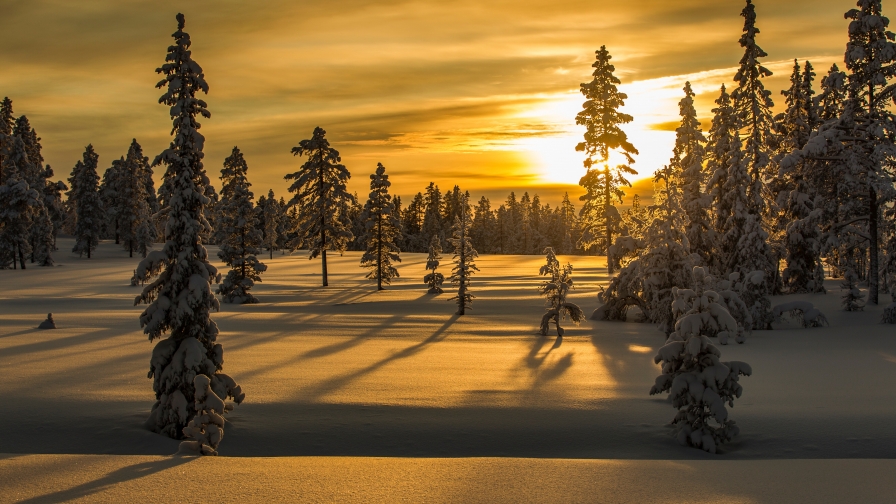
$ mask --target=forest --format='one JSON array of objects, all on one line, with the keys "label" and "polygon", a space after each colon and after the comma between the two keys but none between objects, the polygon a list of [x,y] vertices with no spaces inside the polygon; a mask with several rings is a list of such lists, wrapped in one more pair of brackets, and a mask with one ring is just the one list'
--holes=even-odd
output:
[{"label": "forest", "polygon": [[[660,328],[666,339],[654,358],[662,370],[649,394],[670,394],[678,441],[714,454],[740,432],[727,410],[742,393],[740,377],[752,375],[751,366],[741,361],[723,361],[715,344],[746,343],[750,335],[790,316],[806,328],[830,326],[827,316],[804,298],[773,305],[771,297],[827,293],[826,280],[836,279],[842,287],[838,305],[847,313],[881,305],[896,292],[896,41],[879,2],[864,0],[847,12],[848,38],[843,65],[816,71],[811,62],[794,60],[789,87],[775,94],[762,83],[772,73],[764,66],[755,5],[746,0],[739,43],[743,51],[731,90],[721,84],[709,124],[700,124],[690,82],[682,89],[674,149],[667,164],[654,172],[652,201],[627,196],[639,147],[630,142],[623,127],[634,119],[623,111],[627,97],[605,45],[595,51],[592,80],[581,84],[582,109],[572,120],[586,131],[576,150],[585,154],[579,202],[543,203],[537,194],[510,192],[505,201],[476,200],[458,184],[443,191],[433,182],[405,202],[391,191],[387,166],[353,167],[355,174],[371,181],[367,198],[346,189],[352,175],[321,126],[289,148],[296,159],[296,172],[284,174],[289,194],[252,193],[248,161],[236,145],[226,160],[205,160],[199,121],[210,120],[207,81],[194,56],[182,13],[159,75],[160,104],[167,107],[172,123],[170,146],[151,160],[135,138],[121,157],[103,165],[90,144],[64,181],[43,160],[41,140],[25,114],[16,117],[10,97],[0,105],[0,269],[15,270],[54,266],[59,236],[72,240],[72,253],[92,262],[101,240],[114,241],[134,264],[130,284],[141,289],[134,302],[146,306],[138,321],[154,347],[149,372],[156,398],[146,426],[151,430],[185,442],[184,448],[214,456],[223,435],[223,415],[246,398],[241,386],[226,373],[218,326],[209,314],[224,304],[259,304],[252,287],[265,280],[269,260],[301,250],[321,262],[321,286],[328,287],[328,256],[356,250],[372,289],[385,290],[398,276],[402,253],[428,253],[417,288],[439,295],[450,281],[458,316],[473,308],[477,256],[487,254],[544,255],[539,293],[546,301],[539,332],[547,336],[552,323],[562,338],[561,321],[584,322],[586,312],[566,298],[574,286],[572,261],[581,256],[605,256],[609,280],[600,289],[591,319],[601,321],[639,320]],[[881,311],[880,322],[896,325],[896,301]],[[205,245],[215,246],[226,273],[211,264]],[[453,257],[450,274],[438,272],[442,251]],[[783,111],[775,113],[775,99],[784,103]]]}]

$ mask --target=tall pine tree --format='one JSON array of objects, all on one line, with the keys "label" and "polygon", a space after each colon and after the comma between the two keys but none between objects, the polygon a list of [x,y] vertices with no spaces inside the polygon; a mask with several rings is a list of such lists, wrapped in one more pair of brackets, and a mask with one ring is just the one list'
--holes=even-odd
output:
[{"label": "tall pine tree", "polygon": [[466,310],[472,308],[472,300],[475,296],[469,291],[470,281],[472,274],[479,270],[474,261],[478,254],[472,244],[472,239],[470,232],[472,221],[467,197],[463,195],[459,214],[455,218],[454,225],[452,229],[452,237],[448,240],[454,248],[454,265],[450,279],[453,285],[458,288],[457,295],[448,301],[456,301],[458,308],[457,315],[464,315]]},{"label": "tall pine tree", "polygon": [[377,281],[377,290],[383,290],[383,284],[390,285],[392,278],[399,278],[399,273],[392,263],[400,262],[399,249],[395,242],[400,234],[400,224],[394,213],[394,204],[389,193],[390,182],[382,164],[378,163],[375,173],[370,176],[370,194],[363,211],[365,218],[365,232],[364,241],[366,245],[366,249],[361,259],[361,266],[370,269],[367,278]]},{"label": "tall pine tree", "polygon": [[224,363],[222,346],[217,343],[218,327],[210,317],[210,310],[219,310],[219,303],[210,289],[218,271],[209,262],[199,234],[210,227],[203,214],[203,207],[209,201],[204,192],[209,182],[202,165],[204,137],[199,131],[197,116],[210,117],[205,101],[195,97],[198,92],[208,93],[208,87],[200,66],[192,59],[190,35],[184,31],[184,15],[177,14],[178,26],[164,64],[156,71],[164,77],[155,87],[166,90],[158,102],[168,106],[173,125],[173,139],[168,149],[157,156],[153,164],[166,166],[165,176],[170,188],[164,246],[161,251],[152,251],[139,265],[135,276],[144,281],[155,277],[135,299],[135,304],[150,304],[140,316],[140,324],[151,341],[169,334],[154,347],[148,377],[152,378],[156,400],[146,424],[150,430],[175,438],[182,438],[184,429],[196,415],[194,376],[201,374],[207,376],[212,391],[222,400],[230,398],[239,404],[245,396],[233,379],[221,372]]},{"label": "tall pine tree", "polygon": [[291,151],[295,156],[307,156],[307,160],[298,171],[285,176],[285,180],[295,180],[288,190],[294,194],[288,206],[299,206],[299,222],[296,230],[300,241],[307,246],[310,252],[309,260],[321,256],[322,278],[322,286],[328,286],[327,251],[342,252],[354,237],[350,229],[351,221],[347,211],[355,202],[354,196],[347,191],[346,184],[350,177],[350,173],[342,163],[338,150],[332,148],[325,137],[326,131],[316,126],[310,139],[301,140]]},{"label": "tall pine tree", "polygon": [[[619,79],[613,74],[615,67],[610,63],[611,57],[605,46],[596,52],[592,82],[581,83],[581,92],[586,98],[583,108],[576,116],[576,123],[586,127],[585,140],[577,145],[575,149],[586,153],[584,164],[587,172],[578,183],[586,189],[586,194],[579,198],[584,202],[581,214],[583,233],[578,246],[587,249],[595,246],[606,252],[613,243],[613,236],[619,226],[619,215],[614,206],[614,201],[622,202],[622,186],[631,186],[625,175],[638,173],[628,165],[634,162],[633,156],[639,153],[629,141],[626,134],[619,126],[633,121],[632,117],[619,111],[628,95],[618,91]],[[611,168],[609,159],[611,151],[619,152],[629,164],[620,164]],[[608,261],[609,273],[613,272],[612,262]]]},{"label": "tall pine tree", "polygon": [[75,220],[74,238],[76,243],[71,251],[80,254],[86,254],[88,259],[91,258],[92,251],[97,247],[105,217],[99,190],[99,177],[97,173],[98,155],[94,150],[92,145],[87,145],[82,160],[77,162],[70,179],[71,189],[69,196],[69,201],[74,202]]}]

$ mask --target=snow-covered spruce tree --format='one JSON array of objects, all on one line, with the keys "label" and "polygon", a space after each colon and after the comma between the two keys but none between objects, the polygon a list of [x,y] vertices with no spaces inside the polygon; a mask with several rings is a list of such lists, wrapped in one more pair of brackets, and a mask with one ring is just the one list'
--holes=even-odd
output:
[{"label": "snow-covered spruce tree", "polygon": [[770,249],[767,242],[767,234],[761,225],[761,216],[755,213],[749,203],[748,192],[750,181],[739,137],[735,135],[732,140],[729,158],[729,175],[723,186],[725,193],[723,200],[730,213],[721,230],[719,251],[722,259],[721,271],[727,276],[733,273],[739,273],[742,278],[751,280],[744,283],[745,289],[741,294],[751,311],[754,329],[769,329],[773,318],[771,314],[771,304],[767,297],[769,290],[768,285],[774,266]]},{"label": "snow-covered spruce tree", "polygon": [[140,316],[141,325],[151,341],[169,334],[154,347],[148,377],[152,378],[156,399],[146,425],[150,430],[180,439],[196,413],[194,377],[201,374],[209,378],[211,390],[221,399],[231,398],[237,403],[243,402],[244,394],[232,378],[221,372],[223,365],[223,347],[216,343],[218,328],[209,315],[210,310],[219,308],[219,303],[211,291],[211,285],[218,272],[210,263],[200,238],[200,229],[210,227],[203,214],[203,206],[208,200],[203,191],[208,180],[202,167],[204,138],[198,130],[197,116],[210,117],[206,103],[195,95],[200,91],[207,93],[208,87],[200,66],[191,57],[189,36],[184,30],[184,16],[177,14],[178,30],[172,35],[176,42],[169,47],[166,62],[156,71],[164,76],[156,87],[166,89],[159,102],[169,107],[174,126],[172,143],[153,162],[166,166],[166,176],[171,188],[165,231],[165,243],[161,250],[151,252],[139,265],[136,274],[142,281],[158,276],[145,286],[134,302],[150,304]]},{"label": "snow-covered spruce tree", "polygon": [[546,336],[549,330],[550,323],[553,322],[557,330],[558,336],[563,336],[565,330],[559,325],[562,319],[568,318],[577,325],[585,319],[584,313],[579,306],[566,300],[569,290],[573,288],[573,281],[571,277],[573,268],[571,264],[561,265],[552,248],[548,246],[544,251],[547,263],[540,268],[540,275],[549,277],[539,287],[539,293],[545,297],[547,312],[543,315],[540,325],[540,334]]},{"label": "snow-covered spruce tree", "polygon": [[[732,143],[737,133],[737,117],[726,88],[722,85],[719,98],[715,102],[717,107],[711,110],[714,115],[708,137],[706,149],[706,171],[709,177],[707,192],[710,196],[713,219],[713,227],[717,237],[723,233],[725,224],[732,213],[730,202],[726,197],[728,188],[729,168],[733,151]],[[719,257],[714,257],[712,261],[707,264],[711,271],[718,274],[724,273],[722,269],[722,262]]]},{"label": "snow-covered spruce tree", "polygon": [[[614,205],[615,199],[622,203],[622,186],[631,186],[625,175],[636,173],[628,164],[621,164],[612,169],[608,161],[611,150],[620,153],[629,164],[635,162],[632,156],[639,153],[629,141],[626,134],[619,126],[633,121],[632,117],[619,111],[628,95],[618,91],[617,85],[621,82],[613,73],[616,69],[610,62],[611,56],[604,45],[596,53],[592,82],[581,83],[581,92],[586,98],[583,108],[576,116],[576,123],[586,128],[583,142],[577,144],[576,150],[586,153],[584,164],[586,172],[579,183],[587,192],[579,198],[584,202],[580,215],[583,233],[577,246],[587,249],[595,246],[606,252],[613,243],[613,236],[619,224],[619,216]],[[612,274],[613,270],[612,263],[608,262],[608,270]]]},{"label": "snow-covered spruce tree", "polygon": [[629,306],[637,306],[643,314],[644,320],[656,324],[667,336],[673,329],[674,318],[671,310],[672,288],[676,286],[689,286],[691,279],[691,268],[700,261],[699,256],[690,252],[688,239],[684,232],[687,217],[680,205],[680,195],[677,191],[675,182],[671,176],[672,172],[668,168],[657,172],[655,179],[655,199],[658,204],[650,209],[649,222],[641,239],[635,240],[630,237],[620,237],[614,245],[615,253],[632,258],[610,282],[609,287],[598,296],[603,305],[596,309],[590,317],[594,320],[625,320]]},{"label": "snow-covered spruce tree", "polygon": [[452,273],[449,278],[454,286],[458,288],[457,295],[448,301],[457,301],[458,308],[457,315],[464,315],[466,309],[471,309],[474,296],[469,292],[470,279],[474,271],[479,271],[474,262],[479,253],[473,248],[470,233],[472,222],[469,205],[465,195],[462,200],[460,213],[455,218],[454,225],[452,229],[452,237],[448,241],[454,248],[454,253]]},{"label": "snow-covered spruce tree", "polygon": [[[810,160],[801,163],[788,165],[788,169],[779,170],[774,189],[777,193],[778,212],[774,232],[782,242],[786,263],[782,276],[784,290],[788,292],[823,292],[823,269],[821,265],[821,226],[822,211],[815,208],[818,197],[816,187],[812,185],[809,172],[812,168]],[[780,150],[777,160],[795,150],[802,149],[808,141],[812,129],[817,126],[817,108],[812,99],[813,92],[811,85],[814,75],[811,64],[807,61],[803,72],[795,59],[789,90],[782,91],[787,105],[786,111],[777,117],[780,142]]]},{"label": "snow-covered spruce tree", "polygon": [[83,155],[83,160],[77,162],[69,180],[72,188],[69,194],[69,200],[74,202],[75,218],[75,227],[74,231],[75,245],[71,251],[80,255],[85,254],[89,260],[93,250],[97,247],[105,218],[99,190],[99,177],[97,173],[98,155],[94,150],[92,145],[88,145]]},{"label": "snow-covered spruce tree", "polygon": [[275,197],[273,189],[269,189],[269,192],[262,209],[264,218],[264,245],[268,248],[270,255],[270,259],[273,259],[273,251],[279,247],[281,226],[284,216],[281,215],[282,209]]},{"label": "snow-covered spruce tree", "polygon": [[377,281],[377,290],[384,290],[383,284],[390,285],[392,279],[400,277],[397,269],[393,266],[393,262],[401,262],[398,248],[394,241],[400,236],[400,224],[394,213],[394,204],[388,190],[391,184],[385,172],[385,167],[378,162],[375,174],[370,175],[370,187],[371,191],[363,210],[365,231],[364,240],[366,244],[366,249],[361,259],[361,267],[371,269],[366,278]]},{"label": "snow-covered spruce tree", "polygon": [[841,286],[844,292],[841,303],[845,311],[861,311],[864,307],[864,298],[858,286],[858,276],[852,266],[844,266],[844,277]]},{"label": "snow-covered spruce tree", "polygon": [[24,149],[27,155],[27,162],[21,165],[19,172],[30,188],[38,192],[40,196],[36,205],[31,208],[29,231],[29,246],[32,263],[37,263],[42,266],[52,266],[54,262],[51,255],[55,247],[55,232],[50,213],[43,197],[44,188],[47,183],[45,176],[46,172],[43,168],[42,146],[34,128],[32,128],[27,117],[23,115],[16,119],[13,129],[13,134],[22,140]]},{"label": "snow-covered spruce tree", "polygon": [[425,205],[425,211],[422,222],[421,233],[425,239],[430,239],[434,236],[438,236],[441,243],[445,244],[445,229],[443,225],[441,214],[443,205],[442,196],[438,186],[431,181],[425,191],[424,201]]},{"label": "snow-covered spruce tree", "polygon": [[104,220],[102,238],[114,237],[115,244],[120,244],[120,228],[121,220],[120,216],[126,203],[121,195],[122,186],[124,175],[124,167],[125,159],[123,157],[117,160],[113,160],[111,167],[106,169],[102,177],[99,187],[99,191],[101,203],[104,210]]},{"label": "snow-covered spruce tree", "polygon": [[141,146],[133,139],[126,158],[113,162],[113,167],[107,170],[107,175],[114,171],[114,174],[109,176],[104,199],[106,203],[107,215],[114,227],[117,240],[128,253],[130,258],[136,250],[144,258],[153,245],[155,235],[151,212],[145,192],[144,173],[148,166],[148,159],[143,156]]},{"label": "snow-covered spruce tree", "polygon": [[24,144],[20,138],[13,135],[0,135],[0,154],[2,154],[2,175],[3,179],[0,183],[0,268],[16,268],[17,260],[21,269],[26,269],[25,257],[30,251],[31,226],[34,209],[40,206],[40,194],[29,186],[23,173],[27,173],[29,161]]},{"label": "snow-covered spruce tree", "polygon": [[441,257],[442,250],[440,241],[437,236],[433,236],[429,248],[429,253],[426,264],[426,270],[430,272],[424,278],[424,283],[429,287],[428,294],[440,294],[444,291],[441,286],[444,281],[444,275],[437,271]]},{"label": "snow-covered spruce tree", "polygon": [[774,132],[773,103],[770,92],[763,87],[762,79],[771,76],[772,72],[763,66],[758,59],[769,56],[756,44],[756,35],[761,32],[755,25],[756,19],[755,6],[748,0],[741,14],[745,21],[742,35],[739,42],[745,51],[734,79],[738,85],[731,95],[739,122],[738,129],[744,132],[746,139],[743,147],[750,183],[747,193],[748,202],[753,213],[763,215],[767,209],[764,192],[766,180],[770,177],[770,159],[776,140]]},{"label": "snow-covered spruce tree", "polygon": [[224,302],[242,304],[259,302],[256,298],[249,292],[256,282],[261,282],[260,274],[268,268],[256,258],[262,250],[262,233],[257,227],[253,202],[253,197],[247,177],[248,166],[238,147],[234,147],[230,156],[225,159],[221,174],[222,187],[218,207],[218,220],[216,227],[220,234],[220,239],[218,257],[231,268],[215,292],[223,297]]},{"label": "snow-covered spruce tree", "polygon": [[890,80],[896,77],[896,35],[888,30],[889,19],[882,15],[881,0],[859,0],[856,5],[860,8],[848,11],[844,16],[850,20],[845,62],[849,72],[849,91],[861,112],[858,116],[860,126],[855,132],[852,142],[860,145],[866,154],[862,167],[866,185],[869,247],[868,303],[878,305],[879,277],[879,232],[880,206],[894,199],[892,159],[896,156],[896,146],[893,139],[896,134],[896,118],[890,109],[896,87]]},{"label": "snow-covered spruce tree", "polygon": [[742,395],[742,387],[739,383],[739,376],[750,376],[753,372],[748,364],[739,361],[721,362],[721,352],[707,338],[707,332],[730,333],[738,330],[735,320],[720,301],[720,295],[711,288],[714,281],[700,266],[693,269],[693,289],[673,288],[672,311],[676,319],[675,329],[653,360],[662,364],[662,373],[650,391],[651,395],[669,392],[673,405],[678,411],[672,422],[676,429],[676,437],[680,443],[715,453],[720,445],[734,438],[740,432],[736,422],[729,418],[726,406],[733,407],[733,401]]},{"label": "snow-covered spruce tree", "polygon": [[126,194],[132,194],[135,201],[130,204],[125,214],[129,218],[123,222],[121,227],[123,244],[131,254],[136,251],[144,258],[152,248],[157,236],[156,228],[153,217],[158,208],[152,180],[152,170],[148,158],[143,155],[142,146],[133,138],[126,158],[125,169],[128,178],[124,190]]},{"label": "snow-covered spruce tree", "polygon": [[290,151],[296,156],[307,156],[307,161],[301,166],[299,171],[286,175],[285,180],[294,180],[288,191],[295,194],[287,205],[299,207],[299,219],[296,231],[299,240],[309,248],[309,260],[321,256],[322,278],[322,286],[328,286],[326,251],[342,252],[353,237],[350,227],[350,216],[346,215],[346,208],[355,202],[354,196],[346,190],[346,185],[351,173],[340,163],[341,159],[337,150],[332,148],[325,137],[326,132],[321,127],[315,127],[311,139],[302,140]]},{"label": "snow-covered spruce tree", "polygon": [[699,254],[703,264],[708,264],[712,261],[715,242],[714,231],[711,226],[708,213],[709,207],[709,197],[703,191],[705,180],[703,168],[705,138],[701,130],[694,105],[694,93],[689,82],[685,83],[684,89],[685,97],[679,102],[681,125],[676,131],[676,140],[670,165],[674,172],[681,189],[682,206],[688,217],[686,232],[691,252]]}]

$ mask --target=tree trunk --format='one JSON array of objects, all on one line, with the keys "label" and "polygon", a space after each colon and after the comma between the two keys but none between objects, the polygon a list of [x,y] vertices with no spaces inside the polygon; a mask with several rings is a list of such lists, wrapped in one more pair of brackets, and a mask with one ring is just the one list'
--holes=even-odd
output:
[{"label": "tree trunk", "polygon": [[18,248],[18,252],[21,269],[24,270],[26,269],[25,259],[24,257],[24,253],[20,245],[19,244]]},{"label": "tree trunk", "polygon": [[378,219],[377,226],[377,286],[378,290],[383,290],[382,283],[382,215],[380,215]]},{"label": "tree trunk", "polygon": [[612,232],[610,222],[609,208],[611,199],[610,184],[610,175],[609,166],[605,164],[605,189],[604,210],[606,234],[606,251],[608,267],[608,274],[613,275],[614,270],[609,251],[612,244]]},{"label": "tree trunk", "polygon": [[869,264],[869,272],[868,281],[869,289],[868,304],[878,305],[879,285],[879,275],[878,252],[879,245],[878,240],[878,215],[879,211],[876,191],[872,188],[869,195],[869,231],[870,237]]}]

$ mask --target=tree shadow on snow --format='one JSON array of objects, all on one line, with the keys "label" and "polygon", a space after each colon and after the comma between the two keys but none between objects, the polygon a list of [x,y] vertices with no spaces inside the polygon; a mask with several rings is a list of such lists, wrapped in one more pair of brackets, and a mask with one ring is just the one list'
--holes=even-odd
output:
[{"label": "tree shadow on snow", "polygon": [[59,491],[44,495],[38,496],[18,502],[32,504],[48,502],[65,502],[77,499],[88,498],[92,495],[99,493],[113,486],[144,477],[185,464],[195,459],[195,457],[172,457],[159,460],[139,463],[115,470],[96,480],[81,484],[69,489]]},{"label": "tree shadow on snow", "polygon": [[304,400],[313,401],[345,386],[353,381],[374,371],[394,361],[410,357],[420,352],[433,343],[437,343],[445,339],[447,329],[457,321],[460,316],[455,314],[431,335],[422,341],[397,352],[390,356],[373,363],[361,369],[326,380],[319,384],[303,391]]}]

